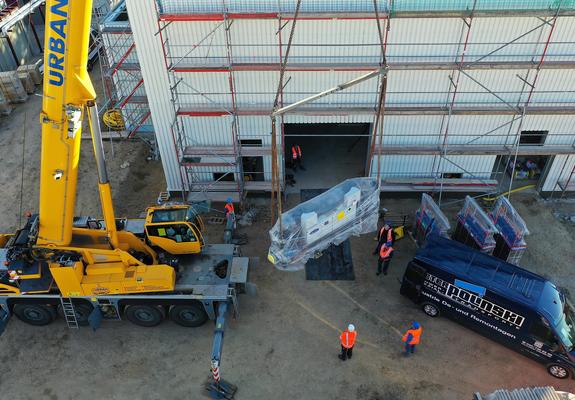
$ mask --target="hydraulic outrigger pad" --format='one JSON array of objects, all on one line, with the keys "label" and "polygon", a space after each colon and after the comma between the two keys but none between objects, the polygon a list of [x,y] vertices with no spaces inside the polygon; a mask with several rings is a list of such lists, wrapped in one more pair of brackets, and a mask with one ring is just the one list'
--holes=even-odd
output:
[{"label": "hydraulic outrigger pad", "polygon": [[233,399],[237,390],[237,386],[230,383],[222,379],[219,380],[219,382],[216,381],[210,376],[205,386],[206,392],[208,397],[214,399]]}]

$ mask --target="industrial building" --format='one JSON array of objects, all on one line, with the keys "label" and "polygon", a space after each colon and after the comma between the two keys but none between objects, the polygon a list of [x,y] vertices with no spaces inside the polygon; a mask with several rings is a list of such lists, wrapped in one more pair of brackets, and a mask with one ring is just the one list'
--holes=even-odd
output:
[{"label": "industrial building", "polygon": [[[102,26],[105,55],[104,65],[109,107],[120,108],[126,125],[125,136],[155,134],[156,148],[162,160],[168,190],[217,199],[232,196],[237,200],[247,192],[271,191],[273,178],[272,153],[277,151],[277,179],[284,186],[293,144],[302,146],[306,170],[294,174],[295,184],[285,189],[327,188],[348,177],[381,176],[383,191],[504,191],[519,184],[532,183],[540,192],[564,194],[575,189],[575,1],[571,0],[465,0],[416,2],[404,0],[377,0],[377,11],[369,0],[288,0],[266,1],[198,0],[125,0],[106,17]],[[379,69],[373,78],[289,111],[278,119],[275,149],[272,144],[271,114],[277,93],[279,108]],[[284,68],[283,84],[277,89]]]}]

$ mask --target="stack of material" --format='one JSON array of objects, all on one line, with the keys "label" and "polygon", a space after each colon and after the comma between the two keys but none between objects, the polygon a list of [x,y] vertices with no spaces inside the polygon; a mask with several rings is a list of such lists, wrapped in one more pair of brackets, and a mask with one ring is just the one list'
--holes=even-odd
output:
[{"label": "stack of material", "polygon": [[9,71],[7,72],[0,72],[0,90],[6,98],[10,103],[21,103],[26,101],[28,96],[26,91],[20,80],[17,71]]},{"label": "stack of material", "polygon": [[492,254],[496,244],[494,236],[499,231],[491,219],[482,209],[475,200],[469,196],[466,196],[464,206],[457,216],[458,223],[452,238],[473,248],[487,254]]},{"label": "stack of material", "polygon": [[32,64],[25,65],[19,66],[16,72],[21,73],[25,72],[29,74],[31,78],[35,85],[40,85],[42,82],[42,75],[41,68],[43,64],[43,60],[39,58],[39,60]]},{"label": "stack of material", "polygon": [[500,389],[488,395],[482,395],[478,393],[474,393],[474,400],[571,400],[575,399],[575,395],[565,392],[557,391],[552,387],[542,387],[524,388],[512,390],[513,391]]},{"label": "stack of material", "polygon": [[11,113],[12,109],[12,107],[4,96],[2,92],[0,90],[0,114],[3,115],[8,115]]},{"label": "stack of material", "polygon": [[529,234],[526,224],[510,203],[506,197],[500,197],[490,215],[494,223],[500,232],[495,235],[496,242],[496,246],[493,252],[494,256],[502,259],[513,264],[518,265],[521,257],[527,247],[524,237]]},{"label": "stack of material", "polygon": [[36,88],[33,80],[30,74],[26,71],[18,71],[17,69],[17,73],[20,80],[24,88],[28,94],[32,94],[35,92],[35,88]]},{"label": "stack of material", "polygon": [[428,194],[423,194],[420,208],[416,212],[413,231],[416,241],[419,246],[423,246],[426,242],[428,235],[433,234],[448,238],[448,232],[450,229],[450,225],[447,218]]}]

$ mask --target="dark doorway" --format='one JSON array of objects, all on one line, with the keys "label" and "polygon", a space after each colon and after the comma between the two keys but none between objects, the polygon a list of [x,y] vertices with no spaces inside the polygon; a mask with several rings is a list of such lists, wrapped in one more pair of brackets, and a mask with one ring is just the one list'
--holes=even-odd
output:
[{"label": "dark doorway", "polygon": [[264,181],[264,176],[263,157],[259,156],[254,157],[242,157],[242,165],[243,171],[244,181]]},{"label": "dark doorway", "polygon": [[[286,179],[288,192],[303,189],[324,189],[329,188],[348,178],[364,176],[370,132],[370,124],[366,123],[356,124],[285,124],[285,157],[286,175],[293,175],[294,184],[289,186],[290,179]],[[292,149],[293,145],[299,145],[303,155],[303,169],[298,169],[294,172],[292,165]]]}]

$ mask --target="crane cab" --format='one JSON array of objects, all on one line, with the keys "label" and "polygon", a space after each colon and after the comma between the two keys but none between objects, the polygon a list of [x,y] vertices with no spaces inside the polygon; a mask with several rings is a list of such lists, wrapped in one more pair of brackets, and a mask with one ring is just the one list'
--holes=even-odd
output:
[{"label": "crane cab", "polygon": [[145,226],[145,232],[147,240],[151,245],[162,249],[171,254],[195,254],[200,253],[204,243],[202,232],[204,228],[203,222],[192,206],[186,205],[166,205],[168,206],[149,207],[147,211]]}]

